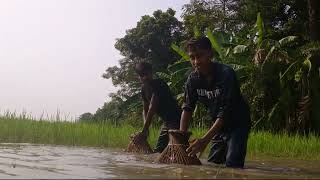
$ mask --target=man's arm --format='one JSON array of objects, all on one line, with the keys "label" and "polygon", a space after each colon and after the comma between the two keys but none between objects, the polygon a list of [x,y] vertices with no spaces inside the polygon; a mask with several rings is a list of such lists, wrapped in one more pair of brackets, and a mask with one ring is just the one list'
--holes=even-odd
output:
[{"label": "man's arm", "polygon": [[149,103],[147,101],[143,101],[143,120],[145,125],[146,121],[147,114],[149,110]]},{"label": "man's arm", "polygon": [[[158,102],[158,99],[156,95],[154,94],[152,94],[152,95],[149,106],[148,107],[144,107],[144,126],[142,132],[142,133],[146,135],[148,132],[151,122],[153,116],[154,116]],[[148,109],[147,111],[145,110]]]},{"label": "man's arm", "polygon": [[181,117],[180,124],[180,130],[186,132],[188,130],[189,124],[189,123],[192,119],[192,111],[189,111],[183,110]]},{"label": "man's arm", "polygon": [[211,127],[207,132],[201,139],[203,141],[207,143],[209,143],[211,139],[212,139],[214,135],[220,131],[223,125],[223,119],[219,118],[217,118],[213,125]]},{"label": "man's arm", "polygon": [[217,118],[213,125],[211,127],[203,137],[195,140],[190,146],[187,150],[186,150],[189,156],[194,156],[198,153],[200,152],[200,157],[202,153],[203,152],[210,141],[217,132],[219,132],[223,124],[223,119],[219,118]]},{"label": "man's arm", "polygon": [[228,117],[224,117],[230,115],[231,111],[231,106],[233,102],[236,98],[236,96],[240,94],[240,87],[238,82],[236,76],[235,72],[231,69],[225,72],[224,83],[225,83],[223,87],[222,93],[223,93],[222,99],[220,99],[218,106],[217,118],[225,119]]},{"label": "man's arm", "polygon": [[150,99],[150,103],[147,103],[145,100],[143,103],[143,114],[144,124],[142,132],[138,134],[134,137],[133,141],[137,143],[148,137],[149,131],[149,127],[151,123],[152,118],[155,113],[155,109],[158,102],[156,97],[153,93],[151,100]]}]

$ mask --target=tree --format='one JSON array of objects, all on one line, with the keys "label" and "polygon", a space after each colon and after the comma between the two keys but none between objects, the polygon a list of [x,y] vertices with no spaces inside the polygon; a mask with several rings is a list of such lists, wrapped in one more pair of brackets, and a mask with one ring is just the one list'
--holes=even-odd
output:
[{"label": "tree", "polygon": [[320,6],[320,2],[317,0],[308,0],[309,24],[310,39],[314,41],[320,41]]},{"label": "tree", "polygon": [[[310,84],[312,84],[309,91],[312,99],[311,103],[313,107],[319,107],[320,105],[320,84],[319,86],[320,78],[320,24],[320,2],[316,0],[308,0],[309,23],[309,27],[310,39],[313,44],[308,48],[311,50],[312,56],[310,56],[310,60],[312,65],[311,72],[311,77]],[[313,108],[310,113],[311,119],[311,126],[312,128],[320,133],[320,112],[315,108]]]},{"label": "tree", "polygon": [[124,102],[120,97],[115,94],[110,93],[111,101],[103,103],[105,104],[100,108],[98,108],[94,115],[94,120],[98,122],[104,122],[108,121],[113,123],[116,124],[120,121],[123,114],[123,110],[122,106]]},{"label": "tree", "polygon": [[84,113],[81,115],[80,116],[78,119],[78,121],[83,122],[92,122],[94,118],[94,115],[92,113],[88,112],[86,113]]},{"label": "tree", "polygon": [[182,23],[174,17],[175,11],[169,8],[165,13],[160,10],[155,11],[152,16],[146,15],[141,18],[136,27],[126,31],[126,35],[124,37],[116,40],[115,48],[126,58],[120,59],[120,67],[115,66],[113,67],[109,67],[103,75],[104,78],[111,78],[114,85],[120,85],[122,94],[119,94],[120,96],[125,95],[129,97],[137,93],[137,89],[139,86],[138,81],[134,72],[134,65],[141,61],[145,61],[149,62],[153,65],[154,71],[165,69],[167,65],[172,63],[177,59],[177,55],[170,50],[169,48],[172,42],[179,42],[181,39]]},{"label": "tree", "polygon": [[[243,25],[243,27],[247,27],[255,23],[256,15],[259,11],[262,17],[264,17],[264,21],[266,29],[267,35],[270,38],[275,39],[279,39],[286,36],[291,35],[301,36],[303,37],[308,36],[306,32],[308,15],[307,8],[304,8],[307,3],[307,0],[270,0],[266,1],[262,0],[239,0],[238,5],[237,15],[239,16],[239,20]],[[244,28],[245,31],[250,31],[250,29]]]},{"label": "tree", "polygon": [[183,21],[185,26],[186,32],[189,36],[189,37],[193,36],[194,26],[201,32],[205,31],[206,27],[212,29],[216,31],[230,32],[234,31],[237,27],[235,25],[236,21],[235,10],[237,6],[237,0],[191,0],[189,4],[185,4],[182,9],[183,9],[182,17],[184,21]]}]

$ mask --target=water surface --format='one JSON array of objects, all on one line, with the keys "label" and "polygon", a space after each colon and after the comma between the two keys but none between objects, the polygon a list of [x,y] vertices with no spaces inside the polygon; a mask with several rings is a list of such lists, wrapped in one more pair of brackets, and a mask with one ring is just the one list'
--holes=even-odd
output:
[{"label": "water surface", "polygon": [[282,178],[295,178],[299,179],[312,178],[320,178],[320,163],[316,161],[270,160],[259,159],[253,160],[248,160],[243,170],[227,168],[209,163],[207,163],[205,159],[201,159],[203,166],[191,166],[159,164],[154,162],[160,154],[145,155],[141,155],[126,153],[119,149],[107,149],[76,147],[58,146],[25,144],[4,144],[3,142],[0,146],[0,178],[11,179],[27,178],[50,179],[75,179],[84,178],[88,179],[99,178],[109,178],[113,179],[120,178],[132,178],[139,179],[144,178],[148,179],[153,178],[188,178],[192,179],[221,178],[239,178],[243,179],[252,178],[273,178],[277,179]]}]

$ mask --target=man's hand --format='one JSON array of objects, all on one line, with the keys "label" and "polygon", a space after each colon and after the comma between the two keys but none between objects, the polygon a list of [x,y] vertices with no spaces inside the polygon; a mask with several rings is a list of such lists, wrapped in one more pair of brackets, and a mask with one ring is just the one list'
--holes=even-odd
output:
[{"label": "man's hand", "polygon": [[214,135],[215,134],[220,131],[221,128],[223,124],[223,119],[221,118],[217,118],[216,120],[207,133],[201,138],[197,139],[192,142],[190,146],[187,150],[187,152],[189,156],[193,156],[200,152],[200,156],[202,153],[205,149],[207,145],[210,141]]},{"label": "man's hand", "polygon": [[199,139],[195,139],[191,144],[187,150],[186,150],[189,156],[194,156],[198,153],[200,152],[201,155],[202,153],[205,149],[208,143],[208,141],[207,143],[204,139],[200,138]]}]

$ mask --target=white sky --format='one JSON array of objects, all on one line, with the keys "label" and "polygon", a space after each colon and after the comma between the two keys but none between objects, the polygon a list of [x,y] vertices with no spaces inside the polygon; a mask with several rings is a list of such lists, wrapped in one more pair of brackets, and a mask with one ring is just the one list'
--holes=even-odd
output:
[{"label": "white sky", "polygon": [[180,17],[182,5],[190,2],[189,0],[0,0],[0,112],[8,111],[20,113],[24,111],[37,117],[42,114],[53,115],[59,110],[61,115],[75,118],[85,112],[93,113],[108,100],[108,94],[116,91],[110,80],[104,79],[101,76],[109,66],[117,65],[120,58],[119,52],[114,47],[115,39],[123,37],[127,29],[133,28],[143,15],[151,14],[158,9],[165,11],[169,6],[177,11],[176,18]]}]

